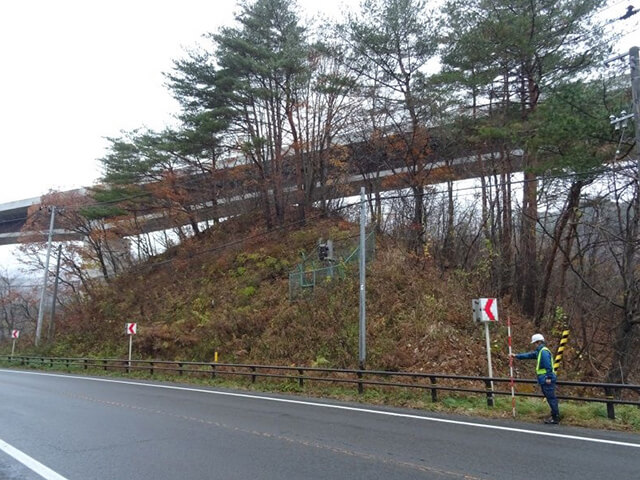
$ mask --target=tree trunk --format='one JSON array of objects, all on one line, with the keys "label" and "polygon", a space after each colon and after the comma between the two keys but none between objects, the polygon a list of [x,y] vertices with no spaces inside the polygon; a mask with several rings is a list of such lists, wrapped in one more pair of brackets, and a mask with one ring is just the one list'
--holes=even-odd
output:
[{"label": "tree trunk", "polygon": [[445,268],[450,268],[455,264],[454,253],[455,249],[454,242],[454,221],[455,209],[453,191],[453,181],[448,180],[447,183],[447,212],[445,224],[444,253],[444,264]]},{"label": "tree trunk", "polygon": [[425,242],[424,241],[424,186],[415,186],[411,188],[414,195],[414,214],[413,218],[411,246],[413,251],[418,254],[422,254],[423,252]]},{"label": "tree trunk", "polygon": [[500,254],[500,260],[501,268],[499,286],[499,290],[501,297],[507,294],[511,291],[513,274],[513,246],[512,242],[513,222],[512,209],[510,176],[511,168],[508,164],[508,159],[505,159],[506,166],[502,170],[507,173],[501,173],[501,186],[500,186],[502,201],[502,228],[500,234],[500,241],[501,245]]},{"label": "tree trunk", "polygon": [[216,156],[215,147],[212,147],[211,164],[211,177],[210,181],[211,187],[211,196],[210,200],[212,204],[213,219],[214,225],[218,225],[220,221],[219,215],[218,198],[217,171],[217,160]]},{"label": "tree trunk", "polygon": [[624,310],[622,319],[618,327],[614,344],[614,353],[607,380],[616,383],[622,383],[634,368],[638,354],[638,325],[640,325],[640,280],[638,276],[638,233],[640,222],[640,188],[636,179],[633,204],[628,207],[622,275],[624,284]]},{"label": "tree trunk", "polygon": [[580,196],[584,182],[578,181],[572,184],[567,199],[564,210],[558,219],[555,227],[550,250],[544,263],[544,275],[540,284],[540,290],[537,302],[536,309],[535,323],[536,327],[540,327],[546,308],[547,299],[551,281],[551,277],[558,249],[566,227],[575,209],[579,206]]},{"label": "tree trunk", "polygon": [[287,101],[286,114],[291,132],[292,136],[294,153],[297,191],[296,199],[298,206],[298,221],[303,222],[305,218],[306,202],[305,190],[303,158],[300,139],[293,116],[293,101],[289,98]]},{"label": "tree trunk", "polygon": [[[536,227],[538,219],[537,202],[537,188],[538,184],[537,175],[533,170],[536,165],[536,158],[534,153],[528,151],[523,159],[524,180],[523,191],[520,263],[519,267],[521,271],[519,289],[522,309],[525,314],[531,316],[535,316],[535,311],[538,286],[538,264],[536,256]],[[536,110],[538,98],[538,86],[534,79],[531,68],[527,68],[527,65],[521,65],[521,96],[522,120],[527,122],[528,116]]]},{"label": "tree trunk", "polygon": [[613,354],[612,361],[607,376],[607,382],[614,383],[628,383],[628,376],[634,369],[637,362],[639,342],[638,339],[638,326],[640,323],[640,293],[636,285],[632,291],[626,292],[625,297],[625,311],[622,319],[618,325],[613,346]]},{"label": "tree trunk", "polygon": [[523,188],[523,201],[521,227],[520,250],[517,281],[517,291],[523,312],[527,315],[534,316],[538,285],[538,268],[536,258],[536,234],[537,212],[537,180],[536,175],[525,170],[525,182]]}]

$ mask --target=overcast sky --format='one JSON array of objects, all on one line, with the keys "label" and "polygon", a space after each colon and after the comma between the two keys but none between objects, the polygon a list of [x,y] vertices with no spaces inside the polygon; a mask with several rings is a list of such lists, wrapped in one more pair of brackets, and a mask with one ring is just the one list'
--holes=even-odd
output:
[{"label": "overcast sky", "polygon": [[[170,123],[178,108],[165,86],[162,73],[171,71],[173,59],[184,57],[185,48],[196,46],[203,33],[215,31],[222,25],[231,25],[237,8],[235,0],[7,0],[0,3],[0,204],[41,195],[52,189],[61,190],[90,185],[100,176],[99,158],[104,155],[107,143],[103,138],[118,136],[120,132],[144,126],[158,130]],[[337,16],[358,5],[359,0],[297,0],[305,16],[317,18],[319,13]],[[612,0],[613,7],[607,10],[607,18],[624,14],[626,2]],[[640,41],[640,35],[627,35],[621,45],[621,52]],[[0,247],[0,271],[10,263],[8,249]],[[637,27],[639,15],[633,21]]]},{"label": "overcast sky", "polygon": [[[121,131],[144,127],[160,129],[171,123],[179,107],[166,89],[163,73],[172,70],[172,60],[185,57],[185,49],[195,47],[204,33],[217,31],[222,25],[231,25],[238,9],[235,0],[7,0],[0,3],[0,204],[39,196],[51,190],[64,190],[93,184],[101,174],[99,160],[108,144],[104,138],[118,136]],[[357,6],[358,0],[297,0],[303,17],[334,16],[345,11],[347,5]],[[15,247],[0,247],[0,272],[16,269]]]},{"label": "overcast sky", "polygon": [[[215,31],[222,25],[230,25],[237,9],[235,0],[22,0],[0,2],[0,164],[0,204],[15,200],[39,196],[51,189],[65,189],[92,184],[100,175],[99,158],[104,155],[107,143],[103,138],[116,136],[122,131],[145,126],[159,130],[171,121],[178,108],[164,84],[163,72],[171,71],[172,60],[183,57],[186,48],[195,46],[205,32]],[[358,0],[297,0],[305,15],[316,16],[319,12],[340,15],[348,6],[357,7]],[[615,17],[624,12],[626,4],[613,0],[607,16]],[[620,47],[627,49],[635,42],[640,44],[640,35],[629,35]]]},{"label": "overcast sky", "polygon": [[[38,196],[50,190],[90,185],[100,176],[99,158],[104,154],[107,143],[103,137],[117,136],[119,132],[144,126],[159,129],[168,124],[179,108],[165,87],[162,73],[171,71],[173,59],[184,57],[184,47],[192,47],[200,40],[203,33],[215,31],[222,25],[231,25],[236,7],[235,0],[113,0],[105,1],[65,0],[0,1],[0,203]],[[298,4],[310,15],[341,10],[343,0],[299,0]]]}]

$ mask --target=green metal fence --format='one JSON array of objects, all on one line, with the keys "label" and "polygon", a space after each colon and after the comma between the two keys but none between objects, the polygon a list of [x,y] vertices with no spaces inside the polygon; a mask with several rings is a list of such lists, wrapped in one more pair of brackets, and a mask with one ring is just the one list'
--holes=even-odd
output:
[{"label": "green metal fence", "polygon": [[[298,265],[296,269],[289,273],[289,296],[290,300],[294,300],[307,291],[311,291],[318,286],[325,284],[332,281],[345,278],[349,269],[351,264],[359,262],[359,245],[355,247],[340,248],[339,246],[334,247],[334,254],[333,259],[328,259],[321,262],[317,260],[310,262],[304,262]],[[370,232],[365,239],[365,253],[367,262],[371,261],[374,257],[375,251],[375,237],[374,232]]]}]

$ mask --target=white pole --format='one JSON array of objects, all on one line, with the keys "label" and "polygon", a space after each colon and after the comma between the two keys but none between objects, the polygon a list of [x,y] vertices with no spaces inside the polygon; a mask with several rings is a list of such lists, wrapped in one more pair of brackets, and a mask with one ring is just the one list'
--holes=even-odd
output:
[{"label": "white pole", "polygon": [[14,337],[13,341],[11,355],[12,358],[14,355],[16,340]]},{"label": "white pole", "polygon": [[[487,349],[488,371],[490,378],[493,378],[492,364],[491,357],[490,339],[489,328],[489,322],[483,322],[485,325],[486,349]],[[490,384],[490,389],[492,393],[494,389],[493,381],[491,379]],[[493,402],[493,394],[491,394],[491,405]]]},{"label": "white pole", "polygon": [[128,366],[131,367],[132,348],[132,341],[133,335],[130,334],[129,337],[129,351]]},{"label": "white pole", "polygon": [[512,415],[515,419],[516,415],[516,405],[515,392],[514,377],[513,368],[512,345],[512,339],[511,332],[510,317],[507,317],[508,341],[509,364],[510,370],[510,382],[512,401]]},{"label": "white pole", "polygon": [[365,187],[361,187],[361,204],[360,227],[360,254],[359,263],[360,275],[359,330],[359,368],[364,369],[366,357],[366,291],[365,287],[366,251],[366,232],[365,228],[366,220],[366,204]]}]

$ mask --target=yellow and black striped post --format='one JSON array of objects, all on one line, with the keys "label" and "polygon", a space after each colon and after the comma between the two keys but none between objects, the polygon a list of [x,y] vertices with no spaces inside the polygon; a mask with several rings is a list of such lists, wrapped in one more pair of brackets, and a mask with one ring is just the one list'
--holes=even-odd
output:
[{"label": "yellow and black striped post", "polygon": [[554,362],[554,369],[557,373],[560,367],[560,363],[562,359],[563,353],[565,349],[568,342],[569,330],[564,330],[561,337],[560,344],[557,351]]}]

